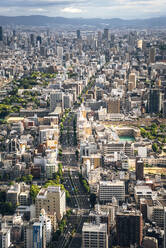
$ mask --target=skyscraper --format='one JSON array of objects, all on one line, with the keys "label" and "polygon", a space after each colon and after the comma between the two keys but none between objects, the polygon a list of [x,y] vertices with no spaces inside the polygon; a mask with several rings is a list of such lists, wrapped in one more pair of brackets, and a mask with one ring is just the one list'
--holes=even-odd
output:
[{"label": "skyscraper", "polygon": [[104,29],[104,33],[103,37],[105,40],[109,40],[109,29]]},{"label": "skyscraper", "polygon": [[108,248],[108,239],[107,228],[107,224],[98,224],[88,223],[84,223],[82,230],[82,248],[92,248],[97,247]]},{"label": "skyscraper", "polygon": [[164,243],[163,247],[166,248],[166,207],[164,207]]},{"label": "skyscraper", "polygon": [[149,56],[149,62],[151,63],[155,63],[156,50],[153,46],[151,49],[150,47]]},{"label": "skyscraper", "polygon": [[43,248],[43,240],[42,242],[43,236],[42,223],[37,222],[33,224],[33,248]]},{"label": "skyscraper", "polygon": [[3,41],[3,30],[1,26],[0,27],[0,41]]},{"label": "skyscraper", "polygon": [[161,109],[161,104],[162,96],[160,90],[156,88],[154,88],[150,90],[149,95],[149,113],[160,113]]},{"label": "skyscraper", "polygon": [[80,30],[78,30],[76,31],[77,37],[77,39],[80,39],[81,38],[81,34]]},{"label": "skyscraper", "polygon": [[116,227],[117,233],[118,245],[119,245],[123,247],[130,247],[130,245],[135,245],[136,243],[139,247],[141,245],[143,236],[143,225],[142,214],[140,211],[136,210],[132,211],[118,212],[116,218]]},{"label": "skyscraper", "polygon": [[141,159],[137,158],[136,159],[136,180],[143,180],[144,178],[144,163]]}]

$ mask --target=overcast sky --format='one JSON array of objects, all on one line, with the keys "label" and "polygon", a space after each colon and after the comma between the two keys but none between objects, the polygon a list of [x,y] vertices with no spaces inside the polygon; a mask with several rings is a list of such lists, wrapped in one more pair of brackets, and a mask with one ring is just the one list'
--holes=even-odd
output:
[{"label": "overcast sky", "polygon": [[0,15],[16,16],[19,15],[41,15],[54,16],[74,17],[93,18],[97,17],[104,18],[122,18],[127,19],[144,18],[164,16],[166,15],[166,0],[23,0],[0,0]]}]

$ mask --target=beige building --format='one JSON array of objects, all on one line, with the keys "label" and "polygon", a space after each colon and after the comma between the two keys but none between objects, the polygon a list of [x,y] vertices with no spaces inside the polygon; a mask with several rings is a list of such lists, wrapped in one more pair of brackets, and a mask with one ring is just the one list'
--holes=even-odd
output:
[{"label": "beige building", "polygon": [[39,217],[41,210],[42,209],[44,209],[49,216],[54,216],[55,212],[56,213],[57,219],[59,222],[63,217],[63,216],[66,212],[66,195],[64,190],[61,190],[60,186],[50,186],[50,187],[43,189],[41,189],[36,198],[36,205],[35,203],[36,209],[36,217]]},{"label": "beige building", "polygon": [[101,166],[102,164],[102,158],[101,154],[92,154],[89,156],[82,156],[83,164],[88,160],[90,160],[91,165],[95,168],[93,169],[95,169]]},{"label": "beige building", "polygon": [[134,73],[130,73],[129,76],[129,82],[132,82],[133,83],[133,87],[136,88],[136,74]]},{"label": "beige building", "polygon": [[110,99],[107,103],[107,112],[110,113],[120,113],[120,99]]}]

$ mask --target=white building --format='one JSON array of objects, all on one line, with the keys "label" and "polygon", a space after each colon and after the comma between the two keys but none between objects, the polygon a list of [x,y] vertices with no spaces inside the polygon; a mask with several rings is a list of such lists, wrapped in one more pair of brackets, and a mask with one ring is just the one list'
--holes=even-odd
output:
[{"label": "white building", "polygon": [[82,248],[108,248],[108,239],[107,228],[107,224],[98,224],[88,223],[84,223],[82,230]]},{"label": "white building", "polygon": [[9,246],[11,245],[10,238],[10,228],[5,228],[1,230],[0,233],[0,247],[5,248],[11,247]]},{"label": "white building", "polygon": [[63,47],[58,46],[57,49],[57,55],[59,59],[63,59]]},{"label": "white building", "polygon": [[100,181],[99,186],[99,200],[102,202],[112,202],[112,198],[114,197],[119,201],[124,201],[125,199],[125,185],[123,181],[118,181],[119,180],[115,181]]},{"label": "white building", "polygon": [[46,239],[46,244],[49,244],[51,240],[52,227],[50,218],[48,217],[44,209],[43,210],[42,208],[41,213],[39,217],[39,221],[43,224],[41,225],[44,226],[45,233]]},{"label": "white building", "polygon": [[164,207],[164,242],[163,247],[166,248],[166,207]]},{"label": "white building", "polygon": [[134,192],[134,196],[137,203],[141,202],[140,201],[140,198],[144,198],[148,199],[149,197],[149,200],[152,196],[152,188],[151,190],[150,186],[141,185],[137,185],[136,187],[135,185]]}]

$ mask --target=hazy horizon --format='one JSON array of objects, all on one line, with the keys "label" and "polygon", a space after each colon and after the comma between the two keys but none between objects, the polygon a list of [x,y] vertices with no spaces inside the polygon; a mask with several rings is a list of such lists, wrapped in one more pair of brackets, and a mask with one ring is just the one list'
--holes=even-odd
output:
[{"label": "hazy horizon", "polygon": [[157,1],[153,0],[112,0],[112,3],[108,0],[103,0],[102,2],[99,0],[52,0],[26,0],[26,3],[22,0],[0,0],[0,16],[20,16],[39,15],[43,15],[51,17],[62,17],[77,18],[75,17],[84,18],[107,18],[109,19],[114,18],[129,19],[144,19],[156,17],[160,17],[165,16],[166,2],[165,0],[161,0]]}]

